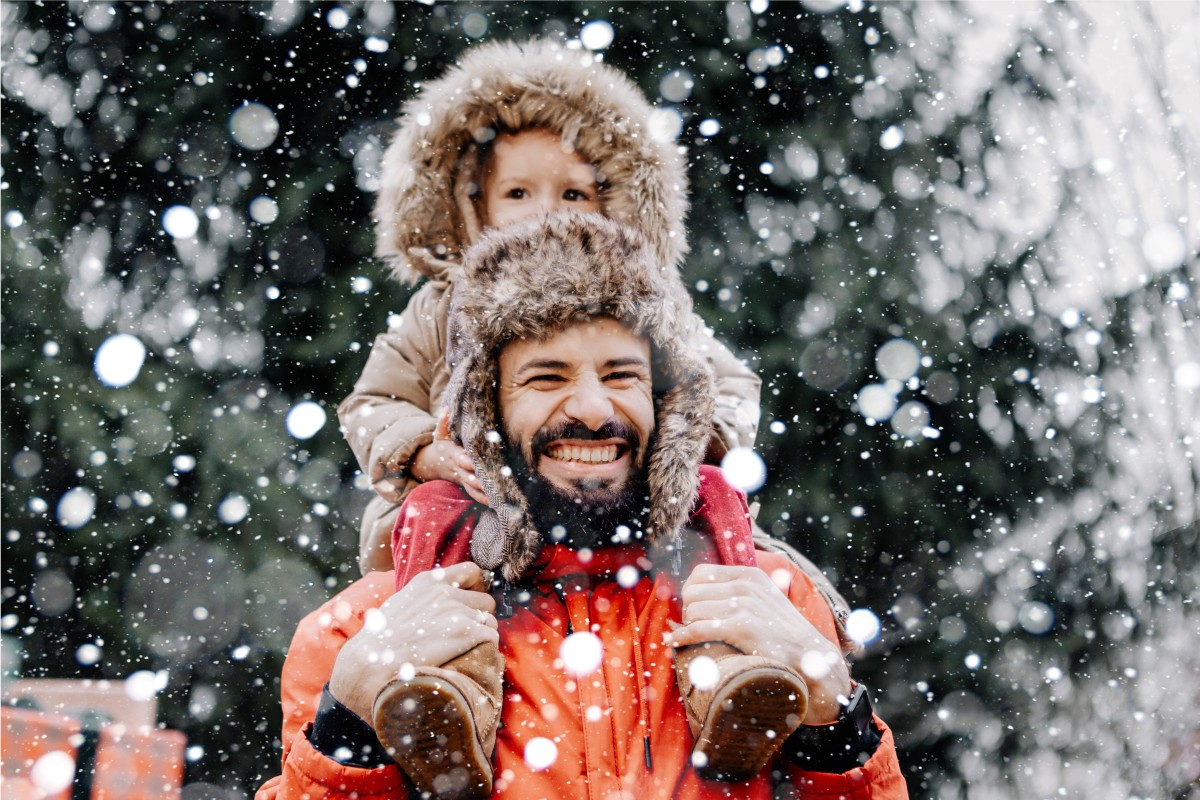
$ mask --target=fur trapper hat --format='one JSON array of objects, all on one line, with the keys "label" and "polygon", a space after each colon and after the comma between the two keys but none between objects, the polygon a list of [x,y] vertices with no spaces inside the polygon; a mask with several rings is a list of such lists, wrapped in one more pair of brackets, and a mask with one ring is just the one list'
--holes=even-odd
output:
[{"label": "fur trapper hat", "polygon": [[396,133],[384,155],[374,214],[376,225],[376,255],[387,261],[396,280],[415,282],[419,277],[443,278],[456,269],[462,250],[479,239],[482,227],[471,198],[482,184],[481,150],[500,133],[542,128],[557,134],[597,169],[602,189],[599,197],[603,214],[638,229],[652,247],[659,262],[677,269],[687,251],[685,225],[688,203],[686,164],[681,147],[672,141],[661,141],[652,136],[652,107],[637,86],[620,71],[597,60],[592,54],[549,41],[532,40],[519,43],[497,41],[471,49],[440,78],[425,83],[418,95],[405,104]]},{"label": "fur trapper hat", "polygon": [[650,501],[645,533],[648,544],[661,547],[676,544],[697,497],[700,468],[710,436],[715,403],[715,381],[708,365],[688,347],[691,301],[676,273],[636,231],[596,214],[570,213],[532,219],[486,234],[466,255],[451,307],[449,362],[454,373],[444,398],[451,414],[451,432],[471,455],[495,516],[485,515],[472,538],[472,558],[484,568],[498,569],[512,582],[537,558],[544,540],[529,517],[527,500],[508,466],[498,402],[499,352],[506,343],[518,339],[544,339],[572,324],[601,316],[611,316],[650,340],[654,375],[655,429],[646,465]]}]

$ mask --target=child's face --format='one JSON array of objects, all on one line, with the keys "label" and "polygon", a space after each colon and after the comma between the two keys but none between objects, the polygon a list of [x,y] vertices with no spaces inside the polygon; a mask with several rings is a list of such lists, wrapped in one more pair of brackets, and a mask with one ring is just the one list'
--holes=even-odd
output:
[{"label": "child's face", "polygon": [[513,134],[501,134],[494,142],[486,170],[484,185],[484,209],[486,225],[499,228],[534,215],[570,209],[581,212],[601,212],[594,168],[576,153],[566,151],[558,135],[539,129],[529,129]]}]

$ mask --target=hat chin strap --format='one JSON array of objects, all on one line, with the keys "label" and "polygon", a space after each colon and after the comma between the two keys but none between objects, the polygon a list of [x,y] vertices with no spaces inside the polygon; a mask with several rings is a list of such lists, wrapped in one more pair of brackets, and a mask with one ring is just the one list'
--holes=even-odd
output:
[{"label": "hat chin strap", "polygon": [[471,559],[483,569],[494,570],[500,567],[503,562],[503,555],[505,535],[499,516],[493,509],[489,508],[483,511],[475,524],[472,534],[470,545]]}]

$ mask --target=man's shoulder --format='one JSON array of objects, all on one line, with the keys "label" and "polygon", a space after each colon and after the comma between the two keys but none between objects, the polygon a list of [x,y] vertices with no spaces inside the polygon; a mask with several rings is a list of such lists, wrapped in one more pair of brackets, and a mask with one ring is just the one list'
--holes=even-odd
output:
[{"label": "man's shoulder", "polygon": [[330,633],[348,638],[361,629],[363,617],[369,609],[380,607],[395,591],[395,570],[371,572],[347,586],[303,619],[299,626],[296,638],[302,640],[323,638]]}]

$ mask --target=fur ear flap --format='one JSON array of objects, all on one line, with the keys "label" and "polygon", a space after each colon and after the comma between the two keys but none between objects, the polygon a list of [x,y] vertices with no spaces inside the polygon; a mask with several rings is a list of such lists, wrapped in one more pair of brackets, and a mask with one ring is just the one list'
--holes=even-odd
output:
[{"label": "fur ear flap", "polygon": [[703,461],[709,438],[715,409],[715,382],[709,369],[699,368],[681,377],[676,375],[678,382],[663,394],[656,415],[656,432],[657,444],[648,465],[648,479],[652,495],[648,537],[650,543],[667,542],[674,544],[687,520],[699,488],[698,467]]},{"label": "fur ear flap", "polygon": [[495,359],[490,357],[491,348],[476,347],[474,353],[461,366],[461,391],[459,403],[458,432],[463,445],[475,463],[477,473],[498,526],[499,533],[483,531],[481,535],[497,541],[481,542],[481,553],[486,550],[489,570],[499,567],[506,580],[515,581],[540,553],[542,545],[541,536],[529,520],[527,501],[517,485],[507,462],[507,455],[502,441],[500,415],[496,390],[498,383],[498,371]]}]

